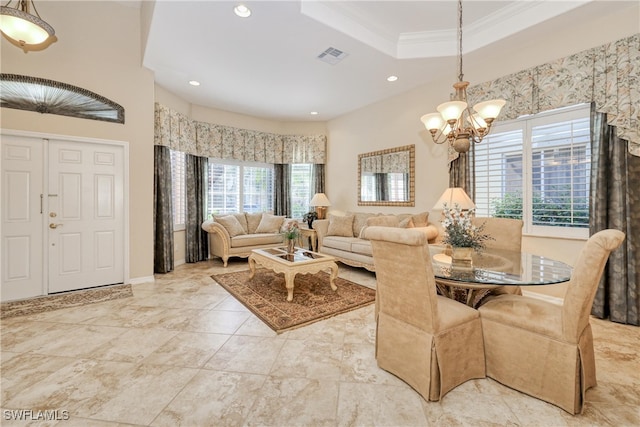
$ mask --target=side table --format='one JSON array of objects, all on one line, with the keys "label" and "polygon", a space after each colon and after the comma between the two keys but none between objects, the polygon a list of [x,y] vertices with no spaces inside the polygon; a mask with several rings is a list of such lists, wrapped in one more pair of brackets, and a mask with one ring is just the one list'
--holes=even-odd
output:
[{"label": "side table", "polygon": [[306,246],[306,239],[309,238],[310,240],[311,245],[310,249],[314,252],[316,252],[317,246],[317,235],[316,230],[313,229],[300,227],[299,230],[301,239],[305,239],[302,242],[302,246]]}]

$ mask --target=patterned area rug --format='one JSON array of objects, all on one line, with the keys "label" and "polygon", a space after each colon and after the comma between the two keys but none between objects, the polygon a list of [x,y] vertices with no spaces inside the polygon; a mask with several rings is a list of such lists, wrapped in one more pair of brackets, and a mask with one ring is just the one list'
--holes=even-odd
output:
[{"label": "patterned area rug", "polygon": [[321,272],[314,274],[300,274],[295,276],[295,283],[293,301],[287,302],[287,291],[285,285],[284,275],[276,273],[266,269],[257,269],[254,278],[249,281],[249,271],[212,275],[213,279],[227,290],[238,300],[275,331],[279,333],[305,325],[371,304],[375,299],[375,290],[338,277],[334,282],[338,289],[332,292],[329,282],[329,273]]},{"label": "patterned area rug", "polygon": [[133,296],[131,284],[121,284],[68,292],[16,301],[4,302],[0,305],[0,318],[6,318],[25,315],[30,315],[55,310],[83,305],[91,303],[101,302]]}]

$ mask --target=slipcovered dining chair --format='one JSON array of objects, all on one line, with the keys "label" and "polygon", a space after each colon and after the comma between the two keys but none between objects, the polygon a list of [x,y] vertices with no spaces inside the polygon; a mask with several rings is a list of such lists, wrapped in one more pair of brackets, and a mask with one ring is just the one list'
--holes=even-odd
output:
[{"label": "slipcovered dining chair", "polygon": [[476,310],[450,299],[437,295],[430,255],[425,234],[417,230],[375,226],[366,228],[366,237],[371,240],[373,256],[376,270],[378,305],[379,310],[376,322],[376,358],[379,367],[396,375],[412,387],[427,401],[438,401],[450,390],[470,379],[485,377],[485,360],[480,318]]},{"label": "slipcovered dining chair", "polygon": [[625,234],[617,230],[603,230],[593,235],[586,243],[575,264],[562,306],[539,299],[519,295],[503,294],[494,297],[479,308],[483,327],[486,361],[486,375],[505,385],[558,406],[571,414],[582,413],[586,390],[596,385],[596,373],[593,340],[589,317],[597,287],[610,253],[623,242]]},{"label": "slipcovered dining chair", "polygon": [[[476,227],[484,224],[483,233],[494,238],[485,242],[486,248],[504,249],[516,252],[521,251],[523,221],[518,219],[487,217],[475,217],[472,222]],[[488,297],[492,295],[507,294],[522,294],[521,290],[519,286],[503,286],[487,291],[486,296],[480,295],[478,301],[477,305],[481,303],[480,299]],[[518,262],[515,267],[520,267]]]}]

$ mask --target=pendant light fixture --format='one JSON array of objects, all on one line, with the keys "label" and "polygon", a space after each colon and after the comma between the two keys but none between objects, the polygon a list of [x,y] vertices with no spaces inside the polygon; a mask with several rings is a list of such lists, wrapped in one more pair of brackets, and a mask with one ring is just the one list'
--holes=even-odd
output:
[{"label": "pendant light fixture", "polygon": [[481,102],[473,106],[474,114],[467,103],[466,89],[470,83],[463,80],[462,59],[462,1],[458,0],[458,67],[459,71],[458,80],[453,86],[455,90],[454,100],[440,104],[437,108],[438,113],[432,113],[422,116],[421,120],[431,135],[434,142],[440,145],[446,141],[459,153],[463,153],[469,150],[471,142],[478,143],[490,132],[492,123],[499,114],[506,101],[501,99],[497,99]]},{"label": "pendant light fixture", "polygon": [[[32,0],[18,0],[14,6],[11,6],[11,0],[5,5],[0,7],[0,31],[9,41],[23,49],[25,53],[31,50],[41,50],[36,47],[46,48],[50,43],[45,44],[46,41],[55,42],[55,29],[41,18]],[[35,14],[30,13],[32,9]]]}]

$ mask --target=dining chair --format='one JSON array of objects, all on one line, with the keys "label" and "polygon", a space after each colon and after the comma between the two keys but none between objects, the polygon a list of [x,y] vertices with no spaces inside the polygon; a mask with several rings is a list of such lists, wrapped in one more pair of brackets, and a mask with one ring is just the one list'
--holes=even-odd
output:
[{"label": "dining chair", "polygon": [[436,288],[431,260],[425,234],[411,229],[373,226],[367,228],[366,235],[371,241],[377,281],[378,311],[376,322],[376,334],[375,349],[378,366],[400,378],[412,387],[427,401],[438,401],[450,390],[470,379],[485,377],[485,364],[481,322],[477,311],[453,300],[436,294]]},{"label": "dining chair", "polygon": [[[472,222],[476,226],[484,225],[483,233],[487,234],[494,239],[485,241],[486,248],[503,249],[520,253],[522,244],[522,237],[523,221],[518,219],[489,217],[475,217]],[[503,286],[489,291],[487,295],[495,295],[508,293],[521,295],[522,293],[519,286]]]},{"label": "dining chair", "polygon": [[559,305],[535,298],[518,295],[506,294],[495,296],[479,308],[482,321],[486,360],[486,375],[505,385],[558,406],[571,414],[582,413],[586,390],[596,385],[596,373],[593,340],[589,318],[594,297],[610,252],[620,246],[626,235],[618,230],[604,230],[595,234],[587,241],[574,266],[563,304]]}]

